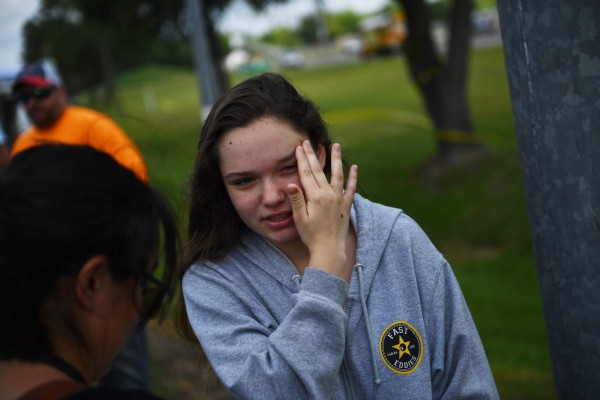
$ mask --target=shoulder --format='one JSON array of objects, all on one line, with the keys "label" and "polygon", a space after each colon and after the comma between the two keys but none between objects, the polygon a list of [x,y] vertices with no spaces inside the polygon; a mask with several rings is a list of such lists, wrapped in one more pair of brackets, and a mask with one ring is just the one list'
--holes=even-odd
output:
[{"label": "shoulder", "polygon": [[372,228],[381,231],[389,232],[390,235],[399,234],[418,241],[429,241],[426,234],[417,222],[400,208],[393,207],[374,202],[357,195],[354,204],[356,208],[359,219],[359,223],[372,222]]},{"label": "shoulder", "polygon": [[374,263],[378,263],[390,268],[396,268],[398,264],[413,269],[415,277],[421,281],[431,281],[435,279],[445,261],[442,255],[418,223],[401,209],[374,203],[359,197],[355,202],[358,225],[358,245],[366,259]]},{"label": "shoulder", "polygon": [[206,260],[194,262],[183,275],[182,284],[183,290],[195,288],[199,285],[205,288],[208,286],[220,286],[233,284],[236,282],[240,282],[239,269],[236,265],[235,260],[231,260],[231,254],[224,259],[217,261],[208,261]]},{"label": "shoulder", "polygon": [[35,137],[37,130],[34,126],[17,136],[11,150],[11,157],[18,153],[26,149],[35,145],[36,143]]},{"label": "shoulder", "polygon": [[279,254],[252,232],[242,232],[238,243],[232,248],[224,258],[217,260],[200,260],[191,264],[184,274],[182,282],[183,295],[190,294],[197,298],[204,297],[211,301],[222,291],[240,293],[248,291],[257,286],[273,283],[273,279],[286,279],[282,276],[286,274],[285,262]]},{"label": "shoulder", "polygon": [[107,118],[104,114],[88,108],[74,105],[68,105],[62,115],[62,119],[69,120],[77,119],[78,120],[92,120],[102,118]]},{"label": "shoulder", "polygon": [[404,248],[410,256],[411,260],[415,267],[417,274],[424,273],[428,276],[431,274],[437,274],[440,270],[445,262],[445,258],[419,224],[407,214],[403,213],[396,219],[388,244],[388,249],[395,251],[400,251],[400,247]]},{"label": "shoulder", "polygon": [[64,115],[64,119],[70,121],[80,121],[94,127],[121,131],[121,129],[111,117],[98,111],[86,107],[70,105],[66,109]]},{"label": "shoulder", "polygon": [[163,398],[141,390],[113,390],[95,387],[96,388],[89,388],[64,398],[64,400],[103,400],[107,399],[116,400],[164,400]]},{"label": "shoulder", "polygon": [[227,263],[216,263],[203,261],[192,264],[184,274],[181,284],[182,296],[185,304],[188,317],[194,327],[195,321],[217,318],[227,310],[227,313],[237,310],[246,308],[249,302],[255,303],[252,299],[253,295],[252,285],[244,275]]},{"label": "shoulder", "polygon": [[405,240],[423,242],[429,242],[429,239],[417,222],[404,212],[402,209],[385,205],[371,201],[359,195],[356,195],[353,210],[359,230],[366,234],[372,240],[374,235],[380,240],[388,240],[391,236],[397,239],[401,236]]},{"label": "shoulder", "polygon": [[231,268],[231,264],[223,261],[214,262],[204,260],[195,262],[191,264],[184,274],[181,283],[184,296],[193,293],[194,297],[199,298],[208,296],[209,297],[214,295],[213,291],[219,288],[230,287],[238,280],[235,276],[235,269]]},{"label": "shoulder", "polygon": [[70,116],[75,116],[93,118],[108,118],[106,115],[98,111],[86,107],[74,105],[68,105],[65,110],[65,115]]},{"label": "shoulder", "polygon": [[374,216],[379,217],[388,217],[393,216],[395,217],[403,213],[402,209],[381,204],[368,199],[357,193],[355,196],[353,204],[358,213],[367,213]]},{"label": "shoulder", "polygon": [[12,153],[15,154],[20,151],[24,150],[27,144],[31,139],[31,137],[33,133],[33,129],[31,128],[16,137],[12,148]]},{"label": "shoulder", "polygon": [[237,281],[250,270],[254,270],[259,268],[259,264],[268,262],[272,256],[274,249],[270,246],[255,233],[247,229],[244,229],[240,232],[238,240],[223,258],[211,260],[204,259],[193,262],[189,267],[184,275],[184,281],[187,279],[218,279],[226,281]]}]

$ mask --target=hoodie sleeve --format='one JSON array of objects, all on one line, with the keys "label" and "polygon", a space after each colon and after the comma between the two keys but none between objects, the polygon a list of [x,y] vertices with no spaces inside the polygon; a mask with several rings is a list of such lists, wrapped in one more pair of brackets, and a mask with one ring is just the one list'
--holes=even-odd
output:
[{"label": "hoodie sleeve", "polygon": [[498,399],[499,397],[483,346],[458,283],[448,263],[444,259],[438,273],[429,312],[428,329],[430,337],[432,386],[434,399]]},{"label": "hoodie sleeve", "polygon": [[250,288],[244,288],[215,269],[203,266],[197,266],[186,273],[183,280],[183,289],[186,307],[191,324],[213,368],[226,387],[237,397],[247,399],[319,399],[332,398],[335,392],[338,373],[343,359],[347,320],[343,307],[349,290],[346,282],[334,276],[313,268],[306,268],[298,294],[293,294],[293,308],[277,326],[261,323],[257,314],[264,311]]}]

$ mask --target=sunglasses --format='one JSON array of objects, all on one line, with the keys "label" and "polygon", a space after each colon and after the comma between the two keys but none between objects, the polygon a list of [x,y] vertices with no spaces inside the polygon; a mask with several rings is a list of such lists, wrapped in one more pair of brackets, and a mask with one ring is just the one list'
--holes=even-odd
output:
[{"label": "sunglasses", "polygon": [[142,303],[140,309],[140,316],[143,321],[148,320],[158,315],[166,299],[169,292],[169,287],[163,282],[157,279],[150,274],[145,273],[141,276],[139,284],[142,292]]},{"label": "sunglasses", "polygon": [[58,89],[54,86],[50,86],[48,87],[34,87],[29,90],[25,91],[21,91],[16,94],[16,99],[18,102],[25,103],[31,98],[38,99],[42,99],[47,97]]}]

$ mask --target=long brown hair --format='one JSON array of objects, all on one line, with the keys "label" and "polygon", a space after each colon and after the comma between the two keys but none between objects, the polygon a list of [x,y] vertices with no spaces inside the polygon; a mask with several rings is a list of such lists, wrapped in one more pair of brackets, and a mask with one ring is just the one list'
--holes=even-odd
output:
[{"label": "long brown hair", "polygon": [[[325,123],[316,104],[299,93],[297,89],[281,75],[273,73],[265,73],[246,80],[232,88],[216,102],[203,125],[198,145],[195,163],[190,183],[188,236],[180,281],[192,263],[203,260],[219,260],[226,256],[236,243],[243,225],[227,194],[220,171],[218,150],[220,142],[227,133],[234,129],[247,126],[262,117],[272,117],[286,123],[299,132],[305,133],[315,149],[322,144],[326,150],[325,172],[329,174],[330,164],[331,140]],[[181,293],[175,317],[176,328],[183,337],[192,340],[196,340],[187,318],[184,301]]]},{"label": "long brown hair", "polygon": [[191,182],[189,209],[188,239],[186,255],[187,265],[199,260],[217,260],[223,258],[237,241],[240,230],[243,224],[230,201],[224,185],[219,167],[218,147],[223,136],[235,128],[244,127],[263,117],[273,117],[289,124],[296,130],[306,134],[315,149],[321,143],[327,150],[326,168],[329,168],[329,162],[331,142],[326,126],[316,105],[304,97],[283,76],[272,73],[266,73],[247,80],[232,88],[215,104],[202,129]]}]

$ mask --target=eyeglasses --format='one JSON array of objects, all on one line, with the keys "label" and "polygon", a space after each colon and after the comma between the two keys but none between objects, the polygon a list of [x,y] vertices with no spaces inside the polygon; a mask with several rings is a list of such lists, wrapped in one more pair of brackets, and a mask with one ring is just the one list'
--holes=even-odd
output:
[{"label": "eyeglasses", "polygon": [[163,304],[165,303],[166,297],[169,292],[169,287],[163,282],[157,279],[150,274],[145,273],[141,276],[139,284],[142,292],[142,303],[140,309],[140,315],[142,320],[146,320],[150,319],[158,314]]},{"label": "eyeglasses", "polygon": [[50,86],[48,87],[34,87],[29,90],[22,91],[16,92],[16,99],[18,102],[25,103],[31,98],[38,99],[42,99],[47,97],[58,89],[54,86]]}]

